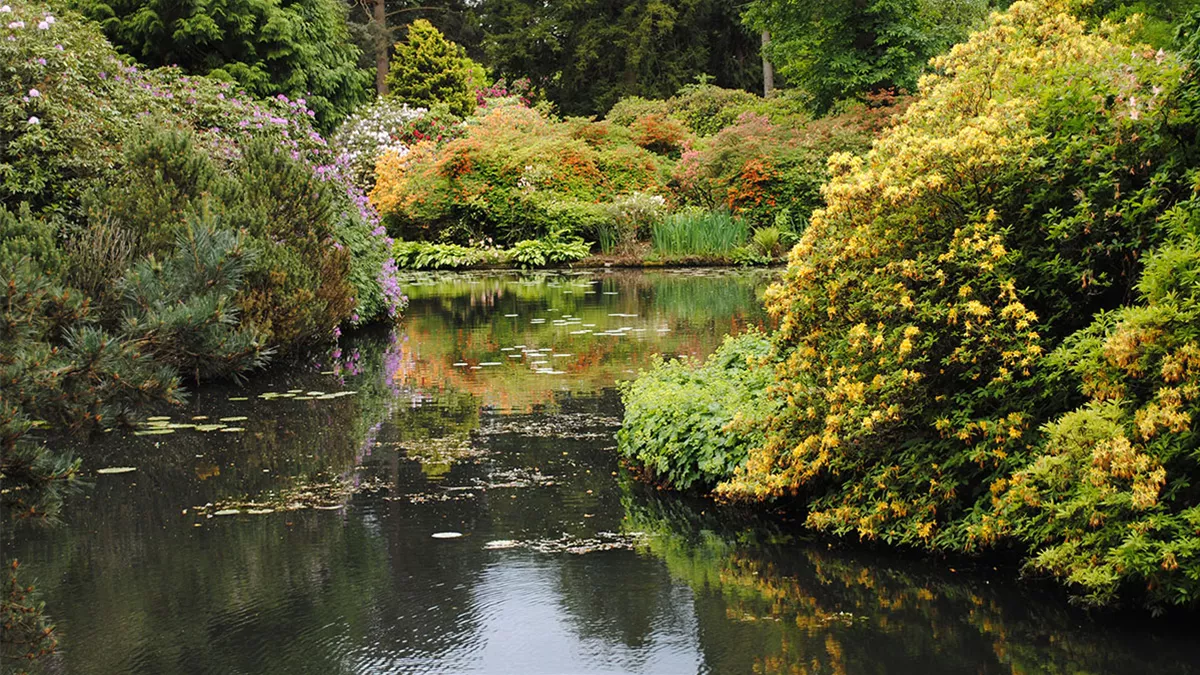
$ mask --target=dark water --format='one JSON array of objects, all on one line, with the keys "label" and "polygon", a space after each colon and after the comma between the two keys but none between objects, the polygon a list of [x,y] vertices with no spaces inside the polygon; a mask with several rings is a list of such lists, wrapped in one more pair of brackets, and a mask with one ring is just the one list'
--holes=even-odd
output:
[{"label": "dark water", "polygon": [[767,278],[759,273],[611,273],[574,275],[446,275],[415,278],[408,290],[413,303],[399,331],[360,335],[311,365],[263,375],[246,388],[206,388],[158,424],[219,424],[229,431],[183,428],[155,435],[116,430],[79,449],[89,469],[136,466],[136,472],[93,475],[93,487],[69,504],[66,525],[52,530],[5,529],[4,556],[20,558],[28,579],[36,582],[62,635],[60,653],[42,665],[49,673],[1199,673],[1200,649],[1192,630],[1174,623],[1096,621],[1001,571],[874,554],[804,539],[792,523],[658,492],[634,482],[617,464],[612,437],[621,412],[613,382],[630,377],[657,352],[703,356],[727,333],[765,322],[756,299]]}]

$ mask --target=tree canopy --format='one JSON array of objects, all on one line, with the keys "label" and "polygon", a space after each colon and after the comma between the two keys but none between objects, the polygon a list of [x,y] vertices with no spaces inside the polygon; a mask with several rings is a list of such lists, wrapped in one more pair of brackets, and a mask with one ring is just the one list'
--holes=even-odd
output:
[{"label": "tree canopy", "polygon": [[565,114],[598,114],[608,109],[621,97],[633,95],[657,98],[669,97],[682,86],[706,75],[721,87],[757,89],[761,84],[758,35],[751,35],[740,22],[735,4],[730,0],[642,0],[605,3],[587,0],[546,3],[533,0],[487,0],[480,7],[486,61],[501,77],[530,77]]},{"label": "tree canopy", "polygon": [[131,0],[69,0],[72,6],[99,23],[112,44],[149,67],[177,65],[187,72],[236,82],[250,93],[262,97],[281,95],[304,100],[316,115],[320,126],[326,130],[368,98],[371,73],[359,67],[361,50],[350,41],[346,6],[338,0],[153,0],[144,3]]}]

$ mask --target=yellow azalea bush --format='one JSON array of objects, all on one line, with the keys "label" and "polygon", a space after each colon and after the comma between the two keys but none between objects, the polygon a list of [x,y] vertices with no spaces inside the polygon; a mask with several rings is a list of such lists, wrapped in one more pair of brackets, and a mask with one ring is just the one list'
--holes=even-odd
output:
[{"label": "yellow azalea bush", "polygon": [[1153,605],[1193,604],[1200,592],[1200,497],[1191,481],[1200,473],[1200,278],[1200,208],[1190,204],[1167,216],[1184,231],[1152,256],[1140,281],[1141,303],[1104,316],[1065,343],[1050,359],[1078,376],[1089,403],[1046,425],[1046,440],[1025,468],[991,486],[993,509],[974,529],[975,533],[1020,537],[1036,552],[1027,565],[1032,571],[1054,575],[1081,592],[1088,603],[1109,603],[1127,586],[1141,587]]},{"label": "yellow azalea bush", "polygon": [[773,345],[778,361],[765,442],[750,449],[748,459],[717,491],[728,498],[758,500],[796,494],[807,499],[807,525],[819,530],[906,545],[969,551],[1001,541],[1014,526],[993,510],[992,493],[1043,448],[1041,425],[1077,403],[1069,376],[1045,365],[1047,352],[1133,292],[1143,256],[1169,236],[1162,214],[1190,190],[1183,147],[1189,118],[1180,91],[1185,67],[1175,56],[1124,43],[1120,28],[1106,25],[1090,34],[1060,1],[1016,2],[979,32],[932,63],[934,73],[922,79],[920,97],[865,156],[836,155],[830,159],[831,180],[823,190],[827,207],[816,211],[782,279],[767,292],[766,307],[779,322]]}]

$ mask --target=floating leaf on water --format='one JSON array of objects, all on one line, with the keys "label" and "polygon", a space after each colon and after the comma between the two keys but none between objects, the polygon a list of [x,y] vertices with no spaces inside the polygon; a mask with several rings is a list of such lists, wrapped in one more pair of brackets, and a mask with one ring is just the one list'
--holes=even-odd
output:
[{"label": "floating leaf on water", "polygon": [[168,424],[167,428],[172,430],[177,429],[188,429],[195,428],[197,425],[189,423],[172,423]]},{"label": "floating leaf on water", "polygon": [[240,427],[225,427],[220,429],[221,432],[227,432],[231,433],[236,432],[244,432],[246,428]]},{"label": "floating leaf on water", "polygon": [[259,515],[273,513],[275,509],[266,508],[268,509],[247,509],[246,513],[252,515]]},{"label": "floating leaf on water", "polygon": [[224,424],[202,424],[195,427],[195,431],[206,432],[214,431],[224,427]]},{"label": "floating leaf on water", "polygon": [[446,532],[440,532],[432,534],[431,537],[437,539],[447,539],[458,538],[463,536],[461,532],[448,531]]},{"label": "floating leaf on water", "polygon": [[146,420],[148,422],[171,421],[171,417],[167,416],[154,416],[152,417],[147,417]]},{"label": "floating leaf on water", "polygon": [[296,394],[303,393],[303,389],[290,389],[285,393]]},{"label": "floating leaf on water", "polygon": [[230,397],[226,400],[233,402],[235,402],[248,401],[248,397]]},{"label": "floating leaf on water", "polygon": [[298,401],[309,401],[314,399],[314,397],[310,396],[297,396],[293,398],[293,400]]},{"label": "floating leaf on water", "polygon": [[214,516],[221,516],[236,515],[241,513],[241,509],[231,508],[219,510],[213,513]]},{"label": "floating leaf on water", "polygon": [[227,417],[219,418],[219,422],[237,422],[249,420],[247,416],[233,416],[231,417]]},{"label": "floating leaf on water", "polygon": [[339,510],[345,507],[341,504],[337,504],[335,505],[317,505],[313,506],[314,509],[321,510]]},{"label": "floating leaf on water", "polygon": [[514,540],[495,540],[486,543],[483,548],[489,550],[509,549],[521,546],[521,542]]},{"label": "floating leaf on water", "polygon": [[134,432],[133,433],[134,436],[163,435],[176,433],[174,429],[164,428],[153,428]]},{"label": "floating leaf on water", "polygon": [[138,469],[135,467],[110,467],[106,468],[98,469],[94,473],[101,474],[119,474],[133,472]]},{"label": "floating leaf on water", "polygon": [[197,415],[190,418],[194,421],[200,421],[209,419],[209,417],[204,415]]},{"label": "floating leaf on water", "polygon": [[332,400],[340,397],[336,394],[326,394],[319,396],[315,397],[316,400]]}]

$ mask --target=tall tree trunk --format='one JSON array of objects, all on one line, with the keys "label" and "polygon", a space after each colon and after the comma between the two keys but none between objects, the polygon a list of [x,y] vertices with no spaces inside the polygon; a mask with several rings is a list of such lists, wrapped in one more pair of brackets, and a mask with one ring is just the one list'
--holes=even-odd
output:
[{"label": "tall tree trunk", "polygon": [[385,7],[385,0],[373,0],[373,16],[375,25],[376,89],[378,96],[385,96],[388,92],[387,82],[389,49]]},{"label": "tall tree trunk", "polygon": [[764,29],[761,34],[764,97],[770,97],[775,88],[774,83],[774,71],[773,66],[768,57],[767,52],[767,48],[770,42],[770,35],[769,31]]}]

